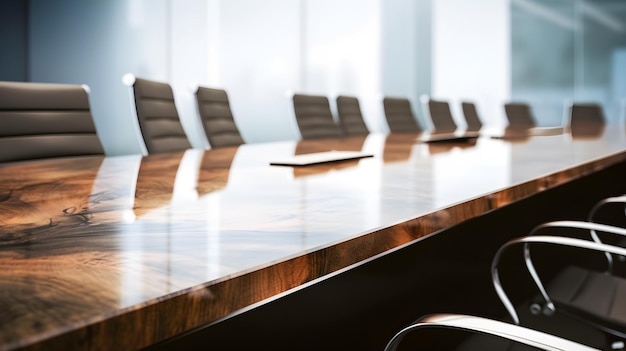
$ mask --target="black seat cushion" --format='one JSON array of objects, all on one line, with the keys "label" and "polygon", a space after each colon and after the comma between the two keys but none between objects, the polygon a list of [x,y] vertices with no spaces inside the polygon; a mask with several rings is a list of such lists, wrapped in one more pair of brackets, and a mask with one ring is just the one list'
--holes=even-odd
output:
[{"label": "black seat cushion", "polygon": [[626,280],[608,273],[589,270],[576,266],[570,266],[565,268],[556,275],[546,287],[548,294],[556,305],[557,310],[582,319],[608,326],[613,329],[626,332]]}]

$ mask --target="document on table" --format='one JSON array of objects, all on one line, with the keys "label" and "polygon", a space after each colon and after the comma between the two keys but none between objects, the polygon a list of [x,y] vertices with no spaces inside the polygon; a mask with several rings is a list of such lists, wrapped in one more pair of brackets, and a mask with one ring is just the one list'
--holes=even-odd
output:
[{"label": "document on table", "polygon": [[327,152],[322,152],[298,155],[280,160],[271,161],[269,165],[290,166],[305,166],[325,163],[342,161],[373,157],[373,154],[354,151],[329,151]]}]

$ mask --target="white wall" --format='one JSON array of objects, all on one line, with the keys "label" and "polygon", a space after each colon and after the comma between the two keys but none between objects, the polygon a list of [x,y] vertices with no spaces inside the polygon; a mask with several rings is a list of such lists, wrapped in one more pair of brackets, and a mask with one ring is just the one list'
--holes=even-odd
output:
[{"label": "white wall", "polygon": [[220,86],[228,91],[235,119],[246,142],[260,142],[277,140],[296,139],[300,137],[294,117],[291,97],[295,93],[327,95],[334,110],[334,98],[339,94],[349,94],[360,98],[366,123],[374,130],[379,129],[380,117],[371,102],[379,93],[379,0],[319,0],[313,1],[275,0],[260,2],[253,0],[212,0],[211,7],[219,14],[212,17],[209,32],[210,47],[214,50],[209,56],[210,84]]},{"label": "white wall", "polygon": [[219,25],[212,24],[210,37],[215,41],[210,45],[216,52],[211,53],[210,60],[211,71],[219,74],[218,78],[210,77],[212,84],[227,90],[235,120],[245,141],[250,143],[277,140],[295,139],[299,138],[295,124],[291,119],[291,101],[285,92],[292,91],[299,86],[300,72],[300,1],[286,0],[226,0],[217,2],[213,8],[219,11]]},{"label": "white wall", "polygon": [[169,82],[172,87],[181,121],[190,142],[194,148],[209,148],[198,114],[194,92],[198,86],[208,84],[209,70],[208,62],[209,50],[209,41],[207,40],[209,32],[209,3],[205,0],[176,0],[169,2],[170,9],[169,14],[169,25],[170,47],[168,51],[170,55],[169,62]]},{"label": "white wall", "polygon": [[384,123],[380,114],[380,80],[381,40],[380,0],[311,0],[305,2],[302,51],[302,75],[299,87],[300,92],[325,95],[329,98],[331,106],[336,116],[336,96],[341,95],[355,96],[359,99],[364,119],[370,130],[379,131]]},{"label": "white wall", "polygon": [[460,108],[460,101],[465,99],[474,101],[485,123],[491,125],[501,125],[506,123],[502,105],[510,96],[511,85],[510,78],[510,1],[494,0],[437,0],[432,2],[432,41],[433,45],[432,66],[432,95],[454,101],[453,110],[455,118],[462,119]]}]

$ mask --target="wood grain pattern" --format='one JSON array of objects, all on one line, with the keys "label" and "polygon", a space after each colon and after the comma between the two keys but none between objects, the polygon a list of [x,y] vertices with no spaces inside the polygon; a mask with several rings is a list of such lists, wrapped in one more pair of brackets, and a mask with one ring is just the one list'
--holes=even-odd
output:
[{"label": "wood grain pattern", "polygon": [[[373,134],[366,137],[299,142],[282,142],[139,157],[92,157],[0,165],[0,350],[84,349],[89,350],[139,349],[197,327],[211,323],[367,259],[466,220],[544,190],[626,160],[626,140],[621,129],[608,128],[599,139],[574,139],[566,135],[529,137],[524,143],[480,138],[473,144],[420,145],[412,135],[390,136]],[[317,165],[297,175],[290,167],[268,166],[272,157],[333,150],[362,150],[376,157],[334,165]]]}]

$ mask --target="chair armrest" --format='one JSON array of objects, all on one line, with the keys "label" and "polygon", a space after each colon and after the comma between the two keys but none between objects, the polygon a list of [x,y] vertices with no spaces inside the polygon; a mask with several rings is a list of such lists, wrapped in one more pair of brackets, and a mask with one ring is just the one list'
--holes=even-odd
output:
[{"label": "chair armrest", "polygon": [[498,267],[500,259],[505,251],[513,246],[520,245],[524,245],[524,258],[528,270],[543,297],[546,302],[547,310],[543,312],[548,314],[554,312],[555,308],[544,287],[535,269],[530,256],[530,245],[540,244],[547,245],[554,245],[585,249],[593,251],[626,256],[626,248],[580,239],[555,236],[526,236],[509,241],[500,247],[493,258],[491,267],[492,279],[493,284],[498,296],[516,324],[519,324],[519,318],[513,305],[503,289],[500,278]]},{"label": "chair armrest", "polygon": [[596,349],[565,339],[549,334],[524,327],[491,319],[480,317],[458,314],[433,314],[422,318],[398,332],[394,336],[385,347],[385,351],[395,351],[406,334],[417,329],[430,328],[445,328],[461,330],[497,336],[544,350],[557,351],[591,351]]},{"label": "chair armrest", "polygon": [[[626,236],[626,228],[615,226],[596,223],[590,222],[580,221],[565,220],[561,221],[554,221],[541,224],[532,229],[529,235],[534,235],[537,231],[542,230],[548,228],[570,228],[575,229],[588,230],[593,233],[598,231],[616,235],[621,236]],[[594,236],[594,241],[601,242],[598,237],[597,241]]]},{"label": "chair armrest", "polygon": [[[535,227],[528,235],[533,235],[540,230],[544,230],[548,228],[566,228],[573,229],[588,230],[593,241],[599,243],[603,243],[597,233],[597,232],[601,232],[626,237],[626,228],[615,226],[583,221],[577,221],[566,220],[562,221],[555,221],[544,223]],[[608,265],[608,271],[611,272],[613,265],[613,258],[610,253],[605,253]],[[610,199],[605,199],[606,201],[610,201]]]},{"label": "chair armrest", "polygon": [[622,196],[610,197],[603,199],[599,201],[593,206],[591,211],[590,212],[588,217],[589,221],[593,222],[593,219],[598,210],[606,205],[613,204],[626,204],[626,196]]}]

